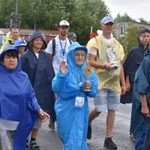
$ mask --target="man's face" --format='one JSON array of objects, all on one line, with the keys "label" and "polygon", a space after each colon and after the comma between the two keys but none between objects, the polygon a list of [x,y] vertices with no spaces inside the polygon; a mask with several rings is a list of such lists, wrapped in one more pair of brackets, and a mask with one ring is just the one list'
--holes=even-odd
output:
[{"label": "man's face", "polygon": [[12,28],[11,35],[12,35],[12,39],[17,40],[19,37],[19,29],[17,28]]},{"label": "man's face", "polygon": [[142,45],[147,46],[149,44],[150,40],[150,33],[146,32],[142,34],[139,36],[139,37],[141,44],[144,44]]},{"label": "man's face", "polygon": [[111,34],[113,30],[114,26],[115,25],[111,22],[110,22],[106,24],[101,24],[101,27],[104,33],[110,33]]},{"label": "man's face", "polygon": [[66,36],[67,35],[69,31],[69,27],[67,26],[61,26],[58,28],[59,34],[63,35],[61,36]]}]

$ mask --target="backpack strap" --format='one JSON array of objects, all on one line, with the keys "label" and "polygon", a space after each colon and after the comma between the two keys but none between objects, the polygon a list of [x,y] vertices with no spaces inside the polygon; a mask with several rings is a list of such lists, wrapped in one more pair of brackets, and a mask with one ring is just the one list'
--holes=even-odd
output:
[{"label": "backpack strap", "polygon": [[[55,47],[56,43],[55,39],[56,38],[52,39],[52,48],[53,52],[52,53],[52,58],[55,54]],[[69,40],[71,46],[72,43],[73,42]]]},{"label": "backpack strap", "polygon": [[55,39],[56,38],[52,39],[52,48],[53,52],[52,53],[52,58],[55,54],[55,47],[56,43]]},{"label": "backpack strap", "polygon": [[[99,58],[99,50],[97,48],[97,56],[95,57]],[[96,37],[98,36],[93,37],[95,38],[97,44],[98,46],[98,39]],[[97,59],[96,58],[96,60],[97,60]]]},{"label": "backpack strap", "polygon": [[73,41],[69,40],[71,46],[72,43],[72,42]]},{"label": "backpack strap", "polygon": [[14,43],[13,44],[11,40],[8,40],[9,44],[13,45]]}]

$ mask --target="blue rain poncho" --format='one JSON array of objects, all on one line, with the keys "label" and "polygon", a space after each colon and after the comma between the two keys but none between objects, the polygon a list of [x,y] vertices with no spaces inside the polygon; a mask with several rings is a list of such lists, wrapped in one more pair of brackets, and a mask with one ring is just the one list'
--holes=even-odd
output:
[{"label": "blue rain poncho", "polygon": [[[63,75],[59,69],[59,71],[53,80],[52,85],[54,92],[58,94],[58,98],[55,103],[55,108],[58,133],[60,138],[64,145],[64,150],[88,150],[88,148],[86,142],[87,133],[88,121],[89,110],[88,101],[87,97],[95,97],[98,91],[98,84],[96,76],[94,72],[92,71],[89,78],[90,81],[92,86],[91,88],[91,92],[84,92],[83,90],[85,85],[84,84],[86,80],[86,76],[84,74],[84,70],[86,66],[86,59],[80,69],[77,65],[76,65],[74,57],[74,53],[76,49],[80,49],[85,51],[87,56],[87,48],[83,47],[76,42],[69,47],[69,51],[67,57],[68,71]],[[77,96],[85,98],[84,99],[84,104],[81,108],[75,106],[75,100]],[[84,83],[82,84],[81,88],[79,83]]]},{"label": "blue rain poncho", "polygon": [[[20,70],[19,63],[15,69],[11,70],[6,69],[6,67],[0,61],[0,118],[6,120],[19,122],[19,124],[15,132],[14,139],[14,150],[25,150],[26,143],[26,139],[31,131],[33,127],[36,118],[38,114],[38,110],[40,109],[39,103],[38,105],[37,100],[35,97],[35,94],[28,77],[27,74]],[[4,49],[0,56],[0,58],[4,56],[5,52],[9,50],[15,50],[17,51],[14,47],[10,45]],[[2,125],[0,121],[0,128],[1,126]],[[6,140],[4,144],[8,143],[7,142]],[[12,130],[10,125],[10,131]]]},{"label": "blue rain poncho", "polygon": [[150,53],[148,49],[145,53],[144,60],[142,62],[135,75],[134,85],[133,92],[133,100],[132,107],[131,120],[130,133],[131,133],[137,138],[141,137],[144,133],[146,133],[150,125],[150,118],[144,117],[141,112],[141,106],[140,93],[146,94],[147,96],[148,106],[150,110]]}]

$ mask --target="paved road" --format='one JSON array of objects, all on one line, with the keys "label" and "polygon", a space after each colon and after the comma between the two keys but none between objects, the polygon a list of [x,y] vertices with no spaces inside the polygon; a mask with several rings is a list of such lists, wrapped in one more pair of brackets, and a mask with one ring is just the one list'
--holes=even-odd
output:
[{"label": "paved road", "polygon": [[[129,135],[130,114],[131,110],[131,105],[122,105],[121,103],[120,111],[118,112],[116,112],[116,118],[113,137],[114,142],[118,145],[118,150],[134,150],[134,144],[135,144],[131,139]],[[87,140],[87,144],[88,144],[90,150],[108,150],[103,145],[104,140],[105,136],[105,126],[106,112],[103,112],[100,116],[93,121],[92,125],[93,135],[92,133],[92,138],[91,140]],[[48,128],[48,121],[44,123],[43,122],[42,128],[39,132],[37,141],[40,146],[41,146],[41,150],[63,150],[63,148],[62,144],[57,135],[57,131],[55,130],[53,131]],[[93,107],[93,103],[91,98],[89,101],[90,109],[94,108]]]}]

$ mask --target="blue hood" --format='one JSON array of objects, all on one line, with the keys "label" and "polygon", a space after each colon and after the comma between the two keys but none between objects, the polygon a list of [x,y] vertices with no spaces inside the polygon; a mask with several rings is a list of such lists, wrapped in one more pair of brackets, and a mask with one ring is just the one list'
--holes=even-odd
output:
[{"label": "blue hood", "polygon": [[2,58],[4,54],[8,51],[13,50],[18,52],[18,50],[12,45],[8,45],[7,47],[3,49],[2,53],[0,55],[0,60]]},{"label": "blue hood", "polygon": [[69,47],[69,50],[67,56],[67,63],[70,67],[71,65],[71,68],[78,68],[78,67],[75,62],[74,55],[75,51],[78,50],[84,50],[86,54],[85,60],[81,68],[81,69],[84,68],[85,64],[86,66],[87,51],[87,48],[83,46],[82,46],[77,42],[72,43]]}]

